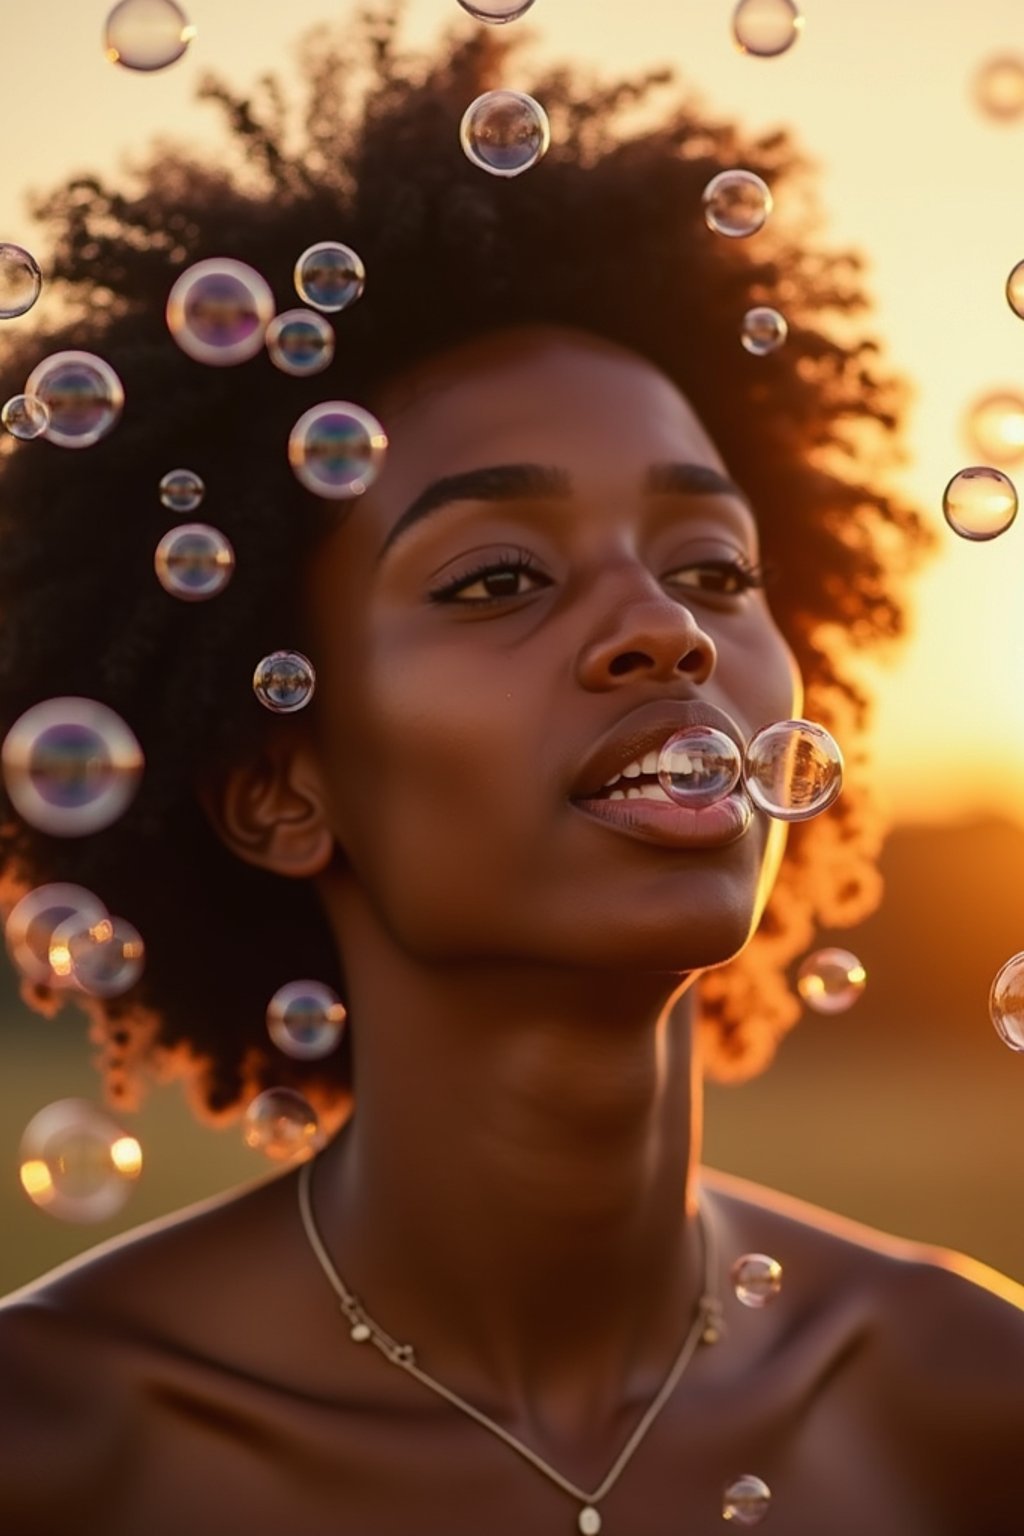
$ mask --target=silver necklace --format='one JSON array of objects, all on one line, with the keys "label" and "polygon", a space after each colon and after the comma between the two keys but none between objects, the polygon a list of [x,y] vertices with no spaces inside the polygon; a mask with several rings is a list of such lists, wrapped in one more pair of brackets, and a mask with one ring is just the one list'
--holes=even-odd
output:
[{"label": "silver necklace", "polygon": [[715,1344],[722,1335],[722,1306],[715,1289],[717,1266],[713,1229],[701,1205],[697,1205],[704,1260],[704,1281],[691,1326],[661,1388],[637,1424],[603,1480],[590,1493],[575,1485],[499,1424],[430,1375],[416,1363],[413,1346],[395,1341],[365,1310],[341,1278],[327,1252],[313,1218],[310,1194],[311,1174],[316,1158],[302,1164],[297,1183],[300,1214],[309,1242],[327,1278],[340,1300],[340,1309],[350,1324],[350,1338],[358,1344],[372,1343],[390,1361],[504,1441],[511,1448],[581,1505],[576,1524],[583,1536],[597,1536],[603,1525],[597,1504],[611,1490],[674,1389],[700,1343]]}]

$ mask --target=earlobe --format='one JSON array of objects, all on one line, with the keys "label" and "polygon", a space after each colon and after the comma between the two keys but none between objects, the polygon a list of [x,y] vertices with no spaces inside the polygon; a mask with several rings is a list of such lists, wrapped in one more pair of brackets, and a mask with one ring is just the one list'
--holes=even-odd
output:
[{"label": "earlobe", "polygon": [[280,750],[269,743],[255,759],[227,770],[221,776],[198,787],[199,798],[208,819],[223,843],[241,860],[289,878],[309,878],[323,871],[334,857],[335,841],[327,815],[318,770],[311,754],[303,747]]}]

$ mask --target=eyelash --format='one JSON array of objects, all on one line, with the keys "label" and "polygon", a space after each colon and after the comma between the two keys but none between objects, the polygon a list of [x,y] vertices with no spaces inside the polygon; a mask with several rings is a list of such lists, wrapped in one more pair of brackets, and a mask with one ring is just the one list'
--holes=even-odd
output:
[{"label": "eyelash", "polygon": [[[499,572],[513,572],[539,575],[535,562],[527,551],[517,550],[487,561],[463,573],[452,581],[432,590],[429,595],[433,602],[456,602],[458,592],[484,577]],[[689,566],[681,566],[676,569],[711,569],[734,576],[739,584],[739,591],[712,593],[721,596],[737,596],[740,592],[766,586],[774,573],[768,567],[751,565],[741,560],[709,559],[695,561]],[[461,600],[462,607],[498,602],[527,595],[521,592]]]}]

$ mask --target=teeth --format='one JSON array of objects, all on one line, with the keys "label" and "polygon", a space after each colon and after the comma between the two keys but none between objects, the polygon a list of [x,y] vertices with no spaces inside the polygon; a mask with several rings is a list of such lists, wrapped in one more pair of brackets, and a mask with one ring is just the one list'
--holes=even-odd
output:
[{"label": "teeth", "polygon": [[613,790],[611,794],[607,798],[610,800],[622,800],[627,798],[625,792],[620,790]]},{"label": "teeth", "polygon": [[628,779],[639,777],[642,771],[641,765],[637,760],[627,765],[621,772],[621,776]]},{"label": "teeth", "polygon": [[656,749],[647,752],[642,759],[637,759],[628,764],[618,773],[614,775],[605,783],[604,788],[609,788],[621,779],[633,779],[645,775],[653,775],[657,773],[660,751]]},{"label": "teeth", "polygon": [[642,761],[642,772],[646,775],[656,774],[658,767],[658,761],[660,754],[659,750],[652,750],[645,755]]}]

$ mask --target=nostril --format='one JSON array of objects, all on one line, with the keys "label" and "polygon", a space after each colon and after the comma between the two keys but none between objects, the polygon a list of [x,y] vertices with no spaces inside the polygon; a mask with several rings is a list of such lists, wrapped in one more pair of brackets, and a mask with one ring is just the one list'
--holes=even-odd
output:
[{"label": "nostril", "polygon": [[695,648],[688,652],[677,665],[677,670],[687,674],[693,674],[701,671],[705,664],[705,659],[701,652]]},{"label": "nostril", "polygon": [[649,667],[653,664],[651,658],[642,652],[626,652],[615,657],[610,664],[609,671],[614,676],[618,676],[633,670],[638,667]]}]

